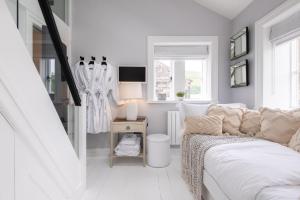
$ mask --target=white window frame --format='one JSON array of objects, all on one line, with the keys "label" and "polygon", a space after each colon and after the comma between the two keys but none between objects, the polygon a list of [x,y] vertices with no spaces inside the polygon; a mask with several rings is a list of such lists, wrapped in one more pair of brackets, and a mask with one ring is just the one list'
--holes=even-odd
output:
[{"label": "white window frame", "polygon": [[[272,70],[273,62],[273,45],[269,38],[270,32],[270,28],[274,25],[286,19],[296,13],[300,11],[300,4],[299,0],[288,0],[272,11],[264,17],[259,20],[255,23],[255,108],[258,108],[262,106],[268,106],[268,102],[271,101],[267,99],[272,96],[273,88],[272,84],[263,84],[265,83],[272,83],[273,78],[272,74],[274,74]],[[264,76],[264,74],[269,74],[269,76]]]},{"label": "white window frame", "polygon": [[210,86],[211,100],[207,101],[197,100],[187,100],[185,101],[196,103],[218,103],[218,36],[148,36],[148,69],[147,78],[148,82],[147,91],[147,95],[148,103],[177,103],[177,100],[171,101],[161,101],[155,100],[154,87],[154,47],[160,45],[208,45],[210,50],[209,54],[209,58],[211,69],[210,67],[211,73],[211,78],[210,76],[211,81]]}]

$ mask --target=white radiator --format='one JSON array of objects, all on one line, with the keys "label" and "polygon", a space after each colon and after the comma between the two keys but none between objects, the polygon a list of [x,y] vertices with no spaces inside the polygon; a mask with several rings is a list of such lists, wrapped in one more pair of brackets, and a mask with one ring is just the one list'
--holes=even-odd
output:
[{"label": "white radiator", "polygon": [[180,123],[180,118],[179,111],[168,111],[168,135],[170,136],[171,140],[171,145],[180,145],[180,130],[181,132]]}]

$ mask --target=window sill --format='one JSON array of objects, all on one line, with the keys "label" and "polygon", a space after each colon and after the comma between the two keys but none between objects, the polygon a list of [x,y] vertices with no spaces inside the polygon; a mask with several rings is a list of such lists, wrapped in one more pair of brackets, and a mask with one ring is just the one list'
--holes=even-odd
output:
[{"label": "window sill", "polygon": [[185,100],[181,101],[177,100],[168,100],[164,101],[156,100],[147,100],[149,101],[145,101],[149,104],[171,104],[184,103],[199,104],[209,104],[213,102],[212,100]]}]

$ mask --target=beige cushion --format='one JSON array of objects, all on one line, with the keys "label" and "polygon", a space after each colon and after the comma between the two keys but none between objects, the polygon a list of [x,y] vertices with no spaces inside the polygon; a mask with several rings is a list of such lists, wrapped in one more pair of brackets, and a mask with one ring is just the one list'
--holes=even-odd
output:
[{"label": "beige cushion", "polygon": [[288,147],[292,148],[293,149],[298,152],[300,152],[300,129],[298,129],[298,130],[292,137],[288,145]]},{"label": "beige cushion", "polygon": [[222,132],[223,116],[193,116],[189,117],[186,117],[185,122],[185,133],[188,134],[201,134],[218,135],[222,135]]},{"label": "beige cushion", "polygon": [[228,133],[231,135],[239,135],[241,134],[240,129],[241,124],[243,115],[243,109],[239,108],[233,108],[220,106],[216,105],[213,105],[209,107],[208,112],[208,116],[213,116],[217,115],[220,116],[224,116],[223,125],[223,133]]},{"label": "beige cushion", "polygon": [[271,141],[279,143],[283,145],[287,145],[288,144],[292,137],[297,131],[300,127],[300,109],[289,111],[280,110],[280,109],[261,108],[260,110],[261,116],[261,131],[258,135],[258,136]]},{"label": "beige cushion", "polygon": [[260,113],[259,111],[247,109],[244,112],[240,129],[240,131],[247,135],[252,136],[253,136],[260,132],[260,117],[261,119]]},{"label": "beige cushion", "polygon": [[208,110],[208,116],[224,116],[223,125],[223,133],[228,133],[231,135],[241,135],[241,132],[239,131],[242,119],[243,113],[243,109],[239,108],[234,108],[226,107],[215,105],[211,105]]}]

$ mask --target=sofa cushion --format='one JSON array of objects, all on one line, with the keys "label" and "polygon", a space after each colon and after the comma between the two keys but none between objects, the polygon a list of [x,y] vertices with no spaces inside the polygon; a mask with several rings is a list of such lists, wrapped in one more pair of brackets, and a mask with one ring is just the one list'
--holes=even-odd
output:
[{"label": "sofa cushion", "polygon": [[223,116],[193,116],[191,117],[186,117],[185,122],[185,133],[188,134],[199,134],[218,135],[222,135]]},{"label": "sofa cushion", "polygon": [[259,137],[275,142],[282,144],[287,146],[292,137],[297,131],[300,127],[300,109],[288,111],[283,111],[285,110],[266,108],[262,108],[260,109],[261,117],[261,130],[257,137]]},{"label": "sofa cushion", "polygon": [[210,104],[182,104],[182,106],[184,111],[185,117],[195,116],[206,115],[207,115],[208,107],[209,109]]},{"label": "sofa cushion", "polygon": [[253,136],[260,132],[260,121],[261,115],[260,117],[260,112],[255,110],[246,109],[244,112],[241,125],[240,127],[240,131],[245,134],[251,136]]},{"label": "sofa cushion", "polygon": [[181,102],[177,104],[177,108],[179,109],[180,117],[180,121],[182,126],[184,126],[184,121],[186,117],[192,116],[196,116],[207,115],[207,111],[210,104],[194,104]]},{"label": "sofa cushion", "polygon": [[297,132],[293,135],[288,145],[288,146],[298,152],[300,152],[300,127]]},{"label": "sofa cushion", "polygon": [[[181,121],[183,123],[185,118],[187,117],[194,116],[207,115],[208,109],[211,104],[195,104],[182,102],[177,104],[177,108],[179,109]],[[232,103],[228,104],[217,104],[220,106],[234,108],[246,108],[246,106],[245,104],[237,103]]]},{"label": "sofa cushion", "polygon": [[243,134],[239,131],[242,120],[243,113],[243,109],[241,108],[235,108],[227,107],[216,105],[211,105],[208,110],[208,116],[224,116],[223,125],[223,133],[228,133],[231,135],[238,135]]},{"label": "sofa cushion", "polygon": [[228,104],[216,104],[219,106],[233,108],[246,108],[246,105],[242,103],[230,103]]}]

